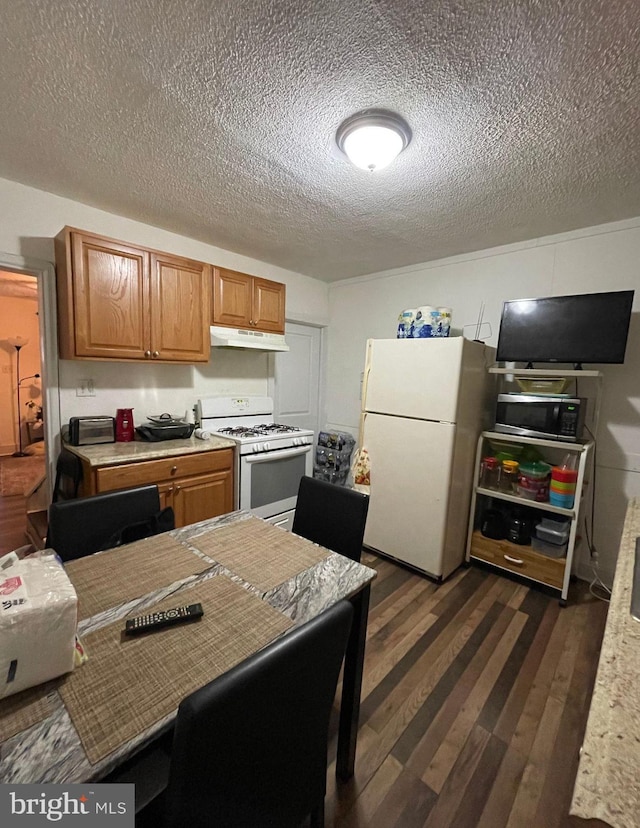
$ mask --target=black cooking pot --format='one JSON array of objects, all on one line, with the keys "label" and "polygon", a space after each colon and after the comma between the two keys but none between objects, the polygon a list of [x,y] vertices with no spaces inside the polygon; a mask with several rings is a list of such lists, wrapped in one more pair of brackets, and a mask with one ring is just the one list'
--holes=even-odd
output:
[{"label": "black cooking pot", "polygon": [[164,424],[147,422],[135,428],[136,432],[142,440],[154,442],[158,441],[183,438],[184,439],[190,438],[195,427],[194,423],[176,422]]}]

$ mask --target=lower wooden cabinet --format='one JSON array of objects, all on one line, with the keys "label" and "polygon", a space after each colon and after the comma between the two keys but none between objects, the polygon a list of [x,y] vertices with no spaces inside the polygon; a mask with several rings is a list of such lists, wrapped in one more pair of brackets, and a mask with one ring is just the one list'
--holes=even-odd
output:
[{"label": "lower wooden cabinet", "polygon": [[233,448],[116,465],[88,468],[84,467],[84,494],[93,494],[152,483],[158,485],[162,507],[170,506],[174,509],[177,528],[233,511],[234,507]]},{"label": "lower wooden cabinet", "polygon": [[566,562],[566,557],[556,558],[543,555],[535,551],[529,546],[518,545],[506,540],[495,540],[483,536],[477,529],[472,536],[469,556],[486,562],[561,590],[563,585]]}]

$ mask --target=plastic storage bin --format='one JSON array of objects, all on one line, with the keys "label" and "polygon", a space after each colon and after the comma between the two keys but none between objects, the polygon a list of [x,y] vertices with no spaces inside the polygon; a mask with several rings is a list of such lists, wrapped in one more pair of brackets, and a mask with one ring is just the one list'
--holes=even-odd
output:
[{"label": "plastic storage bin", "polygon": [[519,469],[518,494],[523,498],[539,502],[544,502],[548,500],[549,490],[549,484],[551,469],[550,465],[541,461],[537,461],[530,463],[521,463]]},{"label": "plastic storage bin", "polygon": [[559,521],[547,518],[543,518],[540,523],[536,526],[535,534],[540,540],[560,546],[565,545],[568,541],[570,530],[570,523],[567,521]]},{"label": "plastic storage bin", "polygon": [[534,535],[531,540],[531,543],[533,550],[550,557],[559,558],[564,557],[566,554],[568,544],[566,543],[560,545],[545,541]]}]

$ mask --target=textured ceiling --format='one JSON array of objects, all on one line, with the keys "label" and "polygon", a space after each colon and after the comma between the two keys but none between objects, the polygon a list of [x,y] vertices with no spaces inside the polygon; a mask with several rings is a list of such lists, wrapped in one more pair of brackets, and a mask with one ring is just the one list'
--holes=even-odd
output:
[{"label": "textured ceiling", "polygon": [[[640,214],[640,2],[636,0],[344,0],[0,0],[0,175],[328,281],[632,216]],[[346,116],[370,106],[397,110],[412,126],[413,142],[389,168],[374,175],[352,168],[334,146],[335,129]]]}]

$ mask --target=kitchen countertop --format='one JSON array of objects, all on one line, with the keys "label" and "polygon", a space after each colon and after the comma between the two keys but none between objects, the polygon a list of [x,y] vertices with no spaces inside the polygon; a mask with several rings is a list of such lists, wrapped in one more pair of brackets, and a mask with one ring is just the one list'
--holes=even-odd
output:
[{"label": "kitchen countertop", "polygon": [[235,448],[237,442],[223,437],[212,436],[207,440],[202,440],[195,438],[167,440],[156,442],[135,441],[127,442],[119,442],[86,446],[73,446],[64,444],[65,448],[79,457],[93,467],[122,464],[131,462],[163,458],[167,457],[218,450],[228,448]]},{"label": "kitchen countertop", "polygon": [[614,828],[636,828],[640,823],[640,787],[638,783],[640,760],[640,623],[630,616],[630,605],[634,567],[636,538],[640,535],[640,498],[629,502],[622,537],[598,668],[571,806],[570,815],[584,819],[598,820]]}]

